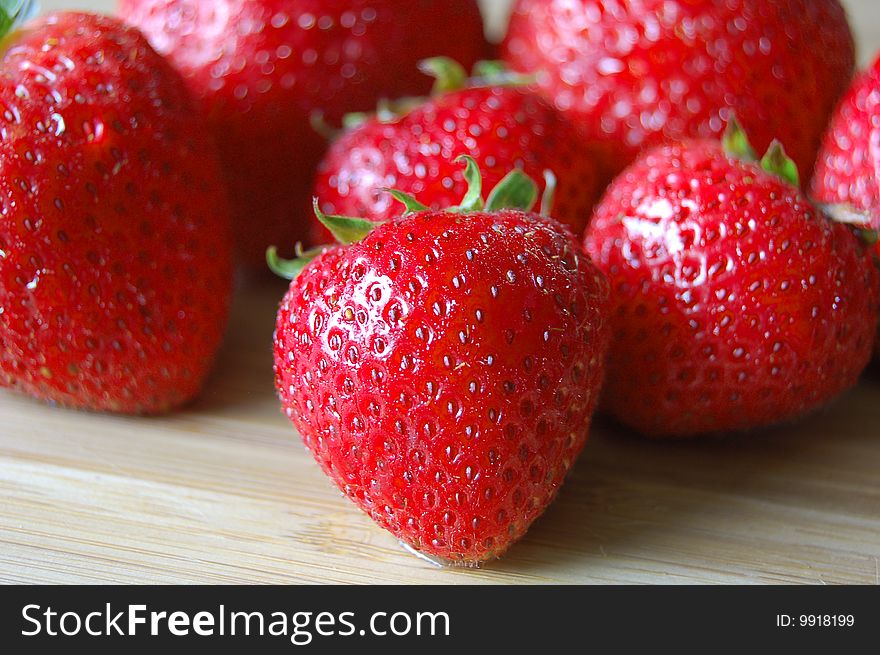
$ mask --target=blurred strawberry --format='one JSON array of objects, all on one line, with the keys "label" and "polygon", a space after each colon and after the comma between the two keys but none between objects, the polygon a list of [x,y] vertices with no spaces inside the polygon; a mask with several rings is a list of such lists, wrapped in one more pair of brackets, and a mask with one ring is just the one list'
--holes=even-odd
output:
[{"label": "blurred strawberry", "polygon": [[[880,258],[880,240],[876,237],[880,227],[880,57],[870,68],[858,77],[844,98],[833,117],[817,161],[811,191],[813,198],[823,204],[823,209],[838,221],[850,223],[865,230],[865,236],[875,242],[874,253]],[[880,334],[874,351],[880,358]]]},{"label": "blurred strawberry", "polygon": [[266,248],[274,243],[292,243],[307,238],[310,215],[310,194],[314,171],[327,145],[309,124],[312,113],[320,109],[328,122],[338,123],[346,112],[372,109],[380,98],[426,93],[431,84],[415,69],[418,60],[443,53],[469,64],[484,55],[486,47],[479,10],[475,0],[171,0],[120,0],[120,15],[143,30],[158,51],[168,56],[203,103],[206,117],[220,147],[233,202],[237,248],[244,263],[262,265]]},{"label": "blurred strawberry", "polygon": [[516,70],[540,72],[539,84],[542,91],[586,129],[589,136],[604,145],[611,168],[618,171],[631,161],[642,147],[685,137],[717,137],[722,133],[731,108],[762,152],[778,137],[807,180],[830,113],[849,82],[854,66],[854,44],[844,11],[838,0],[644,0],[632,3],[614,0],[518,0],[503,53]]},{"label": "blurred strawberry", "polygon": [[[422,62],[422,68],[438,77],[433,98],[407,101],[400,115],[386,107],[346,132],[335,141],[319,167],[314,195],[319,198],[324,212],[356,216],[379,222],[400,214],[385,188],[394,188],[420,198],[427,206],[437,209],[452,205],[465,193],[466,183],[461,167],[454,162],[460,155],[470,155],[478,162],[488,187],[493,187],[515,166],[534,179],[542,179],[546,172],[552,172],[551,185],[555,185],[552,205],[546,211],[580,235],[601,192],[600,175],[582,133],[542,98],[518,85],[520,81],[486,61],[481,68],[492,70],[469,82],[463,68],[449,59],[437,58]],[[314,219],[316,242],[331,241],[329,232]]]}]

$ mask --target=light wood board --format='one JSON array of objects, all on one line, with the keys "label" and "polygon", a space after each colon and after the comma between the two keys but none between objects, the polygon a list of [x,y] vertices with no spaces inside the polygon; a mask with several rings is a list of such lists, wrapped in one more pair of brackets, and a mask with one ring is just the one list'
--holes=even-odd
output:
[{"label": "light wood board", "polygon": [[[438,570],[402,551],[394,540],[340,496],[319,470],[278,408],[271,377],[271,334],[275,307],[285,287],[273,281],[240,291],[227,344],[202,400],[188,410],[159,420],[94,415],[46,407],[10,393],[0,392],[0,582],[243,583],[341,582],[362,583],[580,583],[880,583],[880,375],[876,372],[832,407],[799,424],[745,437],[679,444],[650,443],[598,426],[556,503],[506,558],[480,571]],[[880,2],[847,2],[863,40],[863,52],[880,46]],[[48,2],[44,5],[90,6],[84,2]]]},{"label": "light wood board", "polygon": [[345,500],[322,474],[281,412],[275,399],[271,373],[271,336],[274,310],[284,288],[273,281],[239,294],[228,342],[202,400],[186,411],[161,419],[121,418],[49,408],[9,393],[0,394],[0,582],[447,582],[737,582],[878,583],[880,570],[880,380],[868,380],[828,410],[798,425],[744,437],[683,444],[651,443],[604,428],[597,429],[556,503],[506,558],[479,572],[435,569],[401,550],[393,539]]}]

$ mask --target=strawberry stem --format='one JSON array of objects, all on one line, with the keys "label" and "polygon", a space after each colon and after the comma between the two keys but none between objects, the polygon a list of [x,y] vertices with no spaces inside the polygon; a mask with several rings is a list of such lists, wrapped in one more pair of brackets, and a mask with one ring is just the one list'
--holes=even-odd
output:
[{"label": "strawberry stem", "polygon": [[468,74],[464,67],[452,58],[440,56],[427,59],[420,61],[418,65],[419,70],[427,75],[436,78],[432,91],[432,96],[437,96],[464,88],[468,81]]}]

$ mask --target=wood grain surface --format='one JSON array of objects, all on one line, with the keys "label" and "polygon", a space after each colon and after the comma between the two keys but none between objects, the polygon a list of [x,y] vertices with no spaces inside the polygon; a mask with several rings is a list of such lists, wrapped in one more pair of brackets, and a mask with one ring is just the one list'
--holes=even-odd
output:
[{"label": "wood grain surface", "polygon": [[[228,340],[203,398],[187,410],[158,420],[95,415],[46,407],[16,395],[0,391],[0,582],[195,583],[620,583],[880,583],[880,375],[876,371],[830,408],[799,424],[734,438],[675,444],[646,442],[607,425],[598,426],[557,501],[506,558],[479,571],[437,569],[402,551],[394,540],[344,499],[321,473],[278,408],[271,377],[271,329],[283,284],[270,281],[242,286],[238,294]],[[880,1],[846,1],[866,53],[880,47]],[[43,6],[107,7],[112,3],[48,1]]]}]

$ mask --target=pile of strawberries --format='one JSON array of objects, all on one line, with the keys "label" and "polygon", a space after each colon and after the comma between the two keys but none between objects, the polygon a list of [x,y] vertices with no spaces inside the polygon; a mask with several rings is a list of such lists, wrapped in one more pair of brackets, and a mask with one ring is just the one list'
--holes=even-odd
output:
[{"label": "pile of strawberries", "polygon": [[502,554],[551,503],[583,446],[596,408],[646,437],[683,437],[748,430],[804,417],[855,384],[875,349],[880,295],[876,235],[880,227],[880,62],[852,82],[855,46],[839,0],[518,0],[498,57],[485,39],[476,0],[120,0],[120,18],[60,12],[27,23],[0,2],[0,27],[5,30],[0,68],[0,382],[50,403],[91,410],[149,414],[174,410],[198,395],[223,338],[235,270],[269,266],[292,282],[278,312],[274,344],[276,384],[283,408],[325,472],[350,499],[422,557],[470,566]]}]

